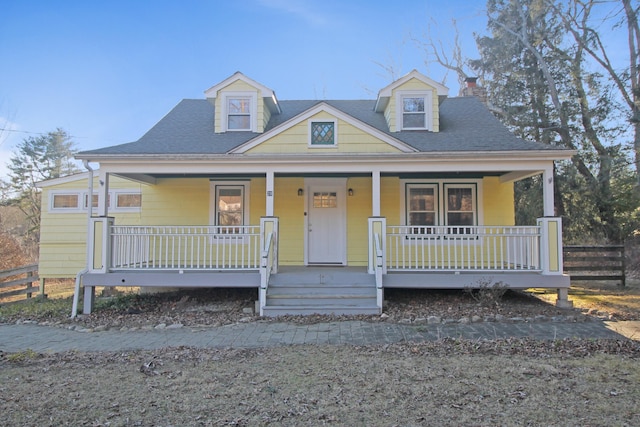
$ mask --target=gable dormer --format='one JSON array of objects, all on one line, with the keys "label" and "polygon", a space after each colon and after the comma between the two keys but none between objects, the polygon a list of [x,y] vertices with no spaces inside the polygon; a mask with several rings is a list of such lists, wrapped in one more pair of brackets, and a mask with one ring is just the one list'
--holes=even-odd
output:
[{"label": "gable dormer", "polygon": [[214,121],[216,133],[235,132],[246,132],[263,133],[272,115],[280,113],[280,108],[274,91],[259,83],[245,76],[241,72],[236,72],[227,79],[205,91],[205,96],[215,107],[215,114]]},{"label": "gable dormer", "polygon": [[390,132],[396,132],[423,130],[439,132],[439,104],[448,94],[448,88],[414,70],[390,84],[379,92],[375,107],[376,112],[384,113]]}]

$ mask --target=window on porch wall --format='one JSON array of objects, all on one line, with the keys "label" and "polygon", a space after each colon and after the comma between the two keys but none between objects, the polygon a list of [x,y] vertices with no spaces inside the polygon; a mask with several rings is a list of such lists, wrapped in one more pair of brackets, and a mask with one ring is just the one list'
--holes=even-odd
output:
[{"label": "window on porch wall", "polygon": [[415,184],[407,186],[407,225],[425,226],[427,228],[415,227],[412,231],[415,233],[430,233],[432,229],[428,227],[437,225],[437,189],[435,185],[429,185]]},{"label": "window on porch wall", "polygon": [[[222,230],[223,233],[240,233],[240,226],[244,225],[244,188],[241,186],[216,186],[216,205],[215,226],[230,227]],[[231,228],[235,226],[239,226],[236,228]]]},{"label": "window on porch wall", "polygon": [[464,228],[464,226],[472,226],[476,225],[475,220],[476,216],[475,211],[474,195],[471,187],[446,187],[446,224],[450,226],[457,226],[451,228],[448,232],[452,234],[467,234],[471,232],[471,228]]},{"label": "window on porch wall", "polygon": [[[475,184],[406,184],[406,225],[417,226],[412,229],[412,233],[421,234],[429,234],[433,232],[433,227],[442,224],[449,226],[447,234],[467,234],[472,232],[471,227],[477,225],[477,209]],[[439,190],[443,187],[444,200],[439,201]]]}]

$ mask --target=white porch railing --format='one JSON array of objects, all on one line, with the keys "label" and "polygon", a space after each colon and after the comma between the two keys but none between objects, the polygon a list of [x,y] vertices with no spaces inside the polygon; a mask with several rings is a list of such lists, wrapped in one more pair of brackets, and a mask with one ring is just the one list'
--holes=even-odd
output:
[{"label": "white porch railing", "polygon": [[540,246],[541,230],[539,226],[387,226],[386,263],[388,271],[495,271],[540,271]]},{"label": "white porch railing", "polygon": [[231,227],[215,226],[110,226],[112,256],[110,270],[259,270],[262,250],[260,246],[260,226],[235,226]]}]

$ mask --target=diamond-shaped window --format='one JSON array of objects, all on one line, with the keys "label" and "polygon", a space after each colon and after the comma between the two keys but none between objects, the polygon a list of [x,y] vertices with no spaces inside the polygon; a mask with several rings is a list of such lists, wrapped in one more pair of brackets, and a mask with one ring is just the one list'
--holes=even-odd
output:
[{"label": "diamond-shaped window", "polygon": [[335,145],[335,139],[334,122],[313,122],[311,125],[311,145]]}]

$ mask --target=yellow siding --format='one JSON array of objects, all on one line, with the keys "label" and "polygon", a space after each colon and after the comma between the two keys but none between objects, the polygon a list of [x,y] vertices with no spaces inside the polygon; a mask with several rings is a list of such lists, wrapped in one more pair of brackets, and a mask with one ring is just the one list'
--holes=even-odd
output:
[{"label": "yellow siding", "polygon": [[[400,150],[342,120],[337,121],[337,146],[326,147],[309,147],[309,129],[308,120],[304,120],[261,144],[249,150],[249,154],[278,153],[305,153],[309,154],[334,153],[390,153],[399,152]],[[313,116],[310,120],[335,120],[335,116],[322,112]]]},{"label": "yellow siding", "polygon": [[258,101],[258,109],[259,113],[258,120],[258,132],[260,133],[264,132],[265,129],[268,124],[271,117],[271,111],[267,107],[261,94],[259,94]]},{"label": "yellow siding", "polygon": [[266,180],[263,178],[251,178],[250,199],[250,216],[249,225],[256,225],[260,224],[260,218],[266,214]]},{"label": "yellow siding", "polygon": [[[53,213],[49,211],[49,199],[52,190],[58,190],[83,193],[88,192],[88,184],[86,178],[49,187],[43,188],[41,199],[42,208],[39,256],[39,275],[44,278],[66,278],[73,277],[85,267],[87,232],[87,212],[69,213]],[[114,176],[110,178],[110,190],[123,190],[142,191],[146,186]],[[140,213],[113,213],[116,222],[134,225],[141,224]],[[98,178],[94,178],[94,192],[99,189]],[[143,204],[145,197],[143,193]]]},{"label": "yellow siding", "polygon": [[[140,213],[114,213],[115,225],[204,225],[210,223],[210,182],[208,178],[178,179],[160,179],[156,185],[142,185],[113,177],[110,182],[112,190],[127,188],[142,191],[143,209]],[[40,257],[40,273],[42,277],[72,277],[85,266],[87,225],[87,213],[48,213],[49,191],[59,189],[86,191],[86,180],[44,188],[42,198],[43,206]],[[280,219],[279,255],[280,265],[301,265],[304,261],[305,222],[304,211],[305,198],[297,195],[299,188],[304,188],[304,177],[276,177],[275,182],[274,214]],[[346,197],[347,205],[347,260],[349,265],[367,265],[368,241],[367,218],[372,214],[371,179],[367,177],[352,177],[347,180],[346,188],[352,188],[355,195]],[[498,177],[487,177],[482,180],[479,204],[485,225],[514,225],[513,183],[500,183]],[[402,207],[400,179],[396,177],[381,177],[381,214],[390,226],[401,224]],[[265,213],[266,193],[266,179],[252,177],[249,198],[250,219],[248,224],[257,225]]]},{"label": "yellow siding", "polygon": [[147,225],[198,225],[209,224],[210,188],[210,181],[206,178],[199,179],[159,179],[156,185],[144,186],[143,197],[143,209],[142,224]]},{"label": "yellow siding", "polygon": [[304,261],[304,235],[305,231],[304,222],[304,196],[297,196],[298,188],[304,188],[304,178],[276,178],[274,191],[275,195],[274,202],[274,213],[279,219],[279,231],[280,233],[278,245],[279,255],[279,261],[281,265],[302,265]]},{"label": "yellow siding", "polygon": [[347,188],[353,189],[355,195],[347,197],[347,264],[353,266],[366,266],[368,262],[368,223],[367,219],[371,216],[372,210],[371,196],[372,192],[371,179],[363,177],[355,177],[347,179]]},{"label": "yellow siding", "polygon": [[401,207],[400,180],[396,177],[381,177],[381,216],[386,217],[388,225],[396,225],[401,224]]},{"label": "yellow siding", "polygon": [[499,177],[485,177],[482,182],[484,199],[478,203],[484,210],[484,225],[515,225],[515,215],[513,183],[500,183]]}]

